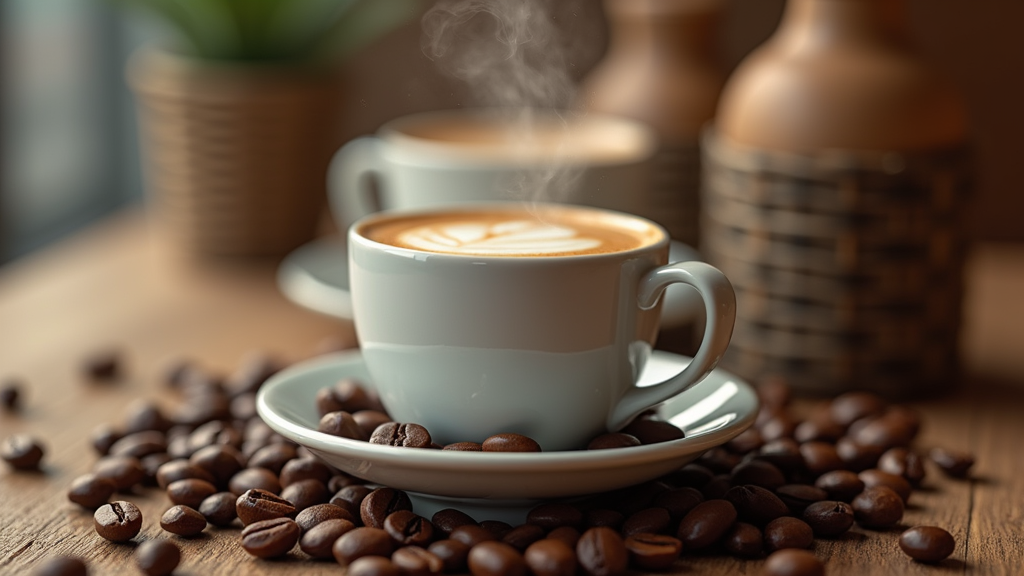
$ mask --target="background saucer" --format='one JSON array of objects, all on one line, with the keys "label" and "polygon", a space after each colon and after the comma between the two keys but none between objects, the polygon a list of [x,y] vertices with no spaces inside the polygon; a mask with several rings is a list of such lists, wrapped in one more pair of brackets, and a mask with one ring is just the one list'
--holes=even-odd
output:
[{"label": "background saucer", "polygon": [[[283,260],[278,270],[278,285],[283,294],[293,302],[309,309],[331,316],[347,320],[352,320],[351,298],[348,289],[349,284],[346,240],[340,236],[330,236],[315,240],[302,246],[291,253]],[[661,328],[676,328],[703,319],[703,306],[696,291],[689,286],[680,284],[668,287],[665,294],[661,320]],[[670,261],[701,260],[701,256],[692,247],[673,240],[670,245]]]},{"label": "background saucer", "polygon": [[[484,453],[398,448],[345,439],[317,432],[316,391],[345,377],[354,377],[373,387],[359,351],[347,351],[300,363],[275,375],[261,387],[257,400],[258,413],[279,434],[304,446],[343,471],[373,482],[425,495],[441,508],[445,502],[458,502],[463,507],[474,502],[485,507],[515,506],[515,502],[549,498],[561,498],[601,492],[652,480],[687,464],[709,448],[725,443],[748,427],[756,417],[758,402],[751,386],[727,372],[716,369],[703,381],[658,407],[660,416],[685,430],[687,438],[658,444],[610,450],[527,453]],[[691,358],[655,351],[640,384],[657,382],[678,372]]]}]

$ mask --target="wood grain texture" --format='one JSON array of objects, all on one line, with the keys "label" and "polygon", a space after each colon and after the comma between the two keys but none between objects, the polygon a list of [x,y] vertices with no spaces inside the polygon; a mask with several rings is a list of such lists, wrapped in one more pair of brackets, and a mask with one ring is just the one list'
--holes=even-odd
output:
[{"label": "wood grain texture", "polygon": [[[49,449],[41,473],[17,473],[0,466],[0,574],[28,574],[39,561],[57,553],[87,557],[94,574],[137,574],[131,553],[143,539],[171,537],[182,547],[184,561],[176,575],[214,576],[243,574],[338,574],[338,565],[304,560],[298,552],[282,562],[253,560],[238,546],[239,530],[210,528],[200,537],[188,540],[168,535],[159,528],[159,517],[170,504],[163,492],[151,488],[118,497],[138,503],[144,514],[144,528],[133,544],[113,544],[99,538],[92,529],[92,515],[66,500],[66,491],[73,478],[88,471],[96,458],[88,444],[89,432],[100,422],[120,422],[128,405],[137,398],[151,398],[171,407],[177,397],[160,383],[169,360],[187,357],[227,374],[252,350],[269,351],[289,363],[312,355],[326,338],[354,344],[352,326],[303,310],[284,299],[276,289],[273,263],[253,262],[206,266],[178,259],[149,235],[144,218],[133,212],[104,223],[66,243],[0,270],[0,380],[13,375],[24,380],[25,408],[17,414],[0,412],[0,437],[24,431],[43,439]],[[916,491],[902,525],[936,525],[948,528],[958,542],[954,555],[936,567],[913,562],[897,549],[898,530],[870,531],[857,528],[836,541],[816,541],[814,552],[826,562],[829,576],[965,574],[1024,575],[1024,426],[1024,373],[1005,373],[1003,380],[971,377],[954,396],[915,404],[926,421],[919,444],[974,451],[978,459],[974,481],[948,479],[930,466],[923,490]],[[758,574],[763,563],[715,556],[684,556],[669,573],[681,575]],[[126,377],[111,384],[89,383],[81,374],[81,361],[92,352],[112,348],[122,351]],[[1006,303],[970,302],[968,316],[981,318],[968,332],[968,351],[976,338],[991,337],[984,319],[1000,316],[988,308]],[[973,268],[980,281],[998,286],[1000,270],[979,265]],[[1024,333],[1024,322],[1013,327],[998,323],[1006,338]],[[1024,305],[1014,300],[1008,315],[1019,314]],[[1024,268],[1024,255],[1013,264]]]}]

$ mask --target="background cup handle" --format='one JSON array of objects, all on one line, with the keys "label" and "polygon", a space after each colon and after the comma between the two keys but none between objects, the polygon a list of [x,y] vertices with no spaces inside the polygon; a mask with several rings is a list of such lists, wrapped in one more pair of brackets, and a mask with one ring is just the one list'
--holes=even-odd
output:
[{"label": "background cup handle", "polygon": [[660,383],[642,388],[635,387],[626,393],[612,411],[607,422],[607,429],[613,431],[618,430],[627,424],[639,413],[678,394],[702,380],[717,364],[728,347],[735,322],[736,299],[731,283],[721,271],[710,265],[700,262],[679,262],[654,269],[641,278],[637,297],[639,306],[646,309],[655,305],[665,288],[670,284],[681,283],[690,285],[698,291],[704,303],[707,318],[702,342],[692,362],[677,375]]},{"label": "background cup handle", "polygon": [[334,217],[343,234],[352,223],[364,216],[381,209],[369,185],[369,176],[376,175],[381,178],[382,166],[380,150],[381,142],[377,136],[364,136],[348,142],[336,152],[328,168],[328,180],[329,200]]}]

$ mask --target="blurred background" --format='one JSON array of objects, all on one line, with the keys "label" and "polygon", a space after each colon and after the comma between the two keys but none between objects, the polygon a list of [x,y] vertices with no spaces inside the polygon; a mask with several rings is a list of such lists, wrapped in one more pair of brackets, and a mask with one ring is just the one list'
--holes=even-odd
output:
[{"label": "blurred background", "polygon": [[[0,11],[0,260],[3,264],[35,250],[125,206],[144,202],[133,97],[124,78],[127,57],[143,43],[164,34],[159,23],[104,0],[1,0]],[[1007,0],[910,0],[911,25],[919,52],[935,67],[949,76],[967,99],[977,166],[977,186],[969,221],[969,239],[1024,241],[1024,169],[1024,38],[1018,30],[1024,19],[1024,3]],[[410,112],[466,105],[467,97],[458,83],[442,76],[420,49],[420,18],[416,17],[365,44],[344,62],[344,114],[339,141],[374,131],[382,122]],[[784,0],[729,0],[716,44],[721,66],[726,73],[775,29],[782,11]],[[581,78],[600,61],[608,45],[606,14],[599,0],[578,0],[557,14],[559,25],[586,37],[572,69]],[[430,0],[418,0],[420,13],[431,6]]]}]

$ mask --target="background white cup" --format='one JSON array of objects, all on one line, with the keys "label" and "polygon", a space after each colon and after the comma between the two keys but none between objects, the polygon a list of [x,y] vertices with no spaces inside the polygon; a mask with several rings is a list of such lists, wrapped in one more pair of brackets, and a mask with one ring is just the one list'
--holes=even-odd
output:
[{"label": "background white cup", "polygon": [[[596,206],[650,217],[650,162],[658,143],[654,131],[643,123],[621,117],[597,114],[565,119],[550,115],[526,119],[509,117],[491,109],[462,109],[421,113],[398,118],[383,125],[375,135],[358,138],[341,147],[331,162],[328,178],[330,203],[336,221],[344,231],[356,219],[381,209],[405,209],[486,201],[531,201],[562,202]],[[376,192],[371,185],[371,177],[376,181]]]},{"label": "background white cup", "polygon": [[[535,205],[542,215],[572,210],[607,226],[651,230],[653,240],[639,248],[593,255],[507,257],[452,255],[394,246],[371,240],[364,233],[375,224],[407,215],[502,208],[522,219],[521,204],[492,204],[383,212],[357,221],[349,230],[349,267],[355,325],[367,366],[386,408],[396,421],[426,425],[436,442],[479,441],[495,433],[514,432],[535,438],[546,451],[581,448],[598,433],[623,427],[638,413],[687,389],[713,369],[729,343],[735,314],[735,298],[730,282],[716,269],[701,262],[668,263],[668,234],[657,224],[635,216],[593,208],[558,205]],[[670,380],[641,389],[635,385],[651,351],[659,321],[659,299],[666,285],[684,283],[699,291],[707,316],[704,338],[693,362]]]}]

